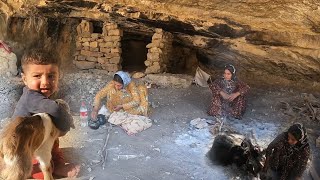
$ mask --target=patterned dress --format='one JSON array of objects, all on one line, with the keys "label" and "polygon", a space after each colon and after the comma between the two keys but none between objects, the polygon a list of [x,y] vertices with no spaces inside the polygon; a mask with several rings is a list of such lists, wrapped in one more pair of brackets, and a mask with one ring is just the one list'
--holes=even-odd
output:
[{"label": "patterned dress", "polygon": [[302,145],[301,143],[292,147],[288,143],[288,138],[287,131],[277,136],[269,145],[267,149],[266,154],[269,159],[268,167],[273,171],[277,172],[277,173],[281,180],[289,180],[299,178],[303,175],[303,173],[306,169],[307,164],[310,154],[310,148],[308,142]]},{"label": "patterned dress", "polygon": [[[222,78],[215,80],[212,84],[208,85],[212,92],[213,97],[211,103],[209,111],[208,109],[208,114],[212,116],[223,116],[225,115],[240,119],[243,115],[245,111],[246,107],[246,95],[248,91],[250,88],[248,85],[241,81],[237,80],[232,80],[228,81]],[[228,101],[222,98],[220,94],[221,91],[226,92],[224,93],[230,94],[238,92],[240,93],[240,96],[239,96],[231,102]]]},{"label": "patterned dress", "polygon": [[106,85],[103,89],[99,91],[95,97],[94,104],[95,107],[100,107],[101,101],[102,99],[106,98],[106,105],[107,109],[111,112],[114,112],[113,108],[118,105],[123,105],[123,108],[125,112],[136,115],[142,115],[147,116],[148,110],[148,101],[147,90],[146,86],[142,85],[136,86],[134,82],[130,82],[124,89],[119,90],[115,89],[114,82],[115,81],[112,81]]}]

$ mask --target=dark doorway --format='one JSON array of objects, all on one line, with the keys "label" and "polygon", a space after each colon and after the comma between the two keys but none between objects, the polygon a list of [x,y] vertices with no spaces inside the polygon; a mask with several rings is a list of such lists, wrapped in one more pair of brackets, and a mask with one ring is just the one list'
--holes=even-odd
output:
[{"label": "dark doorway", "polygon": [[195,72],[198,65],[198,60],[196,56],[195,50],[191,49],[188,47],[183,46],[180,44],[174,43],[172,47],[172,55],[170,56],[168,68],[168,72],[174,74],[188,74],[193,75]]},{"label": "dark doorway", "polygon": [[122,50],[122,69],[125,71],[131,72],[136,71],[144,72],[146,68],[145,64],[143,63],[146,61],[147,57],[148,49],[146,48],[147,44],[151,42],[151,37],[146,37],[145,35],[139,34],[135,34],[126,32],[125,31],[121,42]]}]

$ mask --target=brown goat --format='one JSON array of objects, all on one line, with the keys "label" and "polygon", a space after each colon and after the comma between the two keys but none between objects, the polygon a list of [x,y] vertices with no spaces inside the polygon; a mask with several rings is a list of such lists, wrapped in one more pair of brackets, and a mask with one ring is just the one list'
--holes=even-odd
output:
[{"label": "brown goat", "polygon": [[[49,180],[53,179],[52,173],[51,160],[52,156],[51,153],[54,142],[59,136],[64,135],[69,131],[63,132],[56,128],[48,114],[44,113],[39,113],[29,117],[18,117],[12,120],[3,130],[0,137],[0,158],[2,158],[1,177],[8,180],[22,180],[26,179],[31,175],[32,167],[32,158],[36,158],[40,162],[40,167],[44,175],[44,180]],[[60,106],[60,109],[63,119],[69,127],[75,129],[73,118],[70,112],[69,106],[63,99],[55,99],[56,103]]]},{"label": "brown goat", "polygon": [[32,169],[32,157],[36,158],[40,162],[40,167],[44,175],[45,180],[53,180],[51,163],[50,165],[51,157],[51,152],[54,141],[60,136],[60,131],[56,128],[51,119],[49,115],[44,113],[40,113],[30,117],[18,117],[8,124],[3,131],[1,136],[0,147],[0,156],[3,160],[4,166],[1,173],[2,178],[9,180],[24,180],[30,177]]}]

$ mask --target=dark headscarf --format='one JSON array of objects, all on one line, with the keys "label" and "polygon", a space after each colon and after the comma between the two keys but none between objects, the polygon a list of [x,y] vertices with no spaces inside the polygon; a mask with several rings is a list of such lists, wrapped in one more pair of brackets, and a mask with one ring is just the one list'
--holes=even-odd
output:
[{"label": "dark headscarf", "polygon": [[232,75],[231,79],[235,81],[236,79],[236,68],[231,64],[227,64],[224,69],[225,70],[229,70],[230,71]]},{"label": "dark headscarf", "polygon": [[288,131],[286,132],[292,134],[298,142],[296,145],[296,146],[300,147],[305,145],[306,143],[307,145],[307,133],[305,127],[300,123],[296,123],[289,127]]}]

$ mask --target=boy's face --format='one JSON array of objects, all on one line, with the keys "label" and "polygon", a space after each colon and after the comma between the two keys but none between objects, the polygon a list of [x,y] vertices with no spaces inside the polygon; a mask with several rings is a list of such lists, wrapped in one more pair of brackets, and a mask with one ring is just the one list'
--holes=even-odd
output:
[{"label": "boy's face", "polygon": [[24,71],[26,71],[22,74],[22,78],[24,82],[24,83],[29,89],[34,90],[40,92],[45,96],[48,97],[58,90],[59,70],[58,66],[52,64],[46,65],[28,64],[27,66],[26,64]]}]

